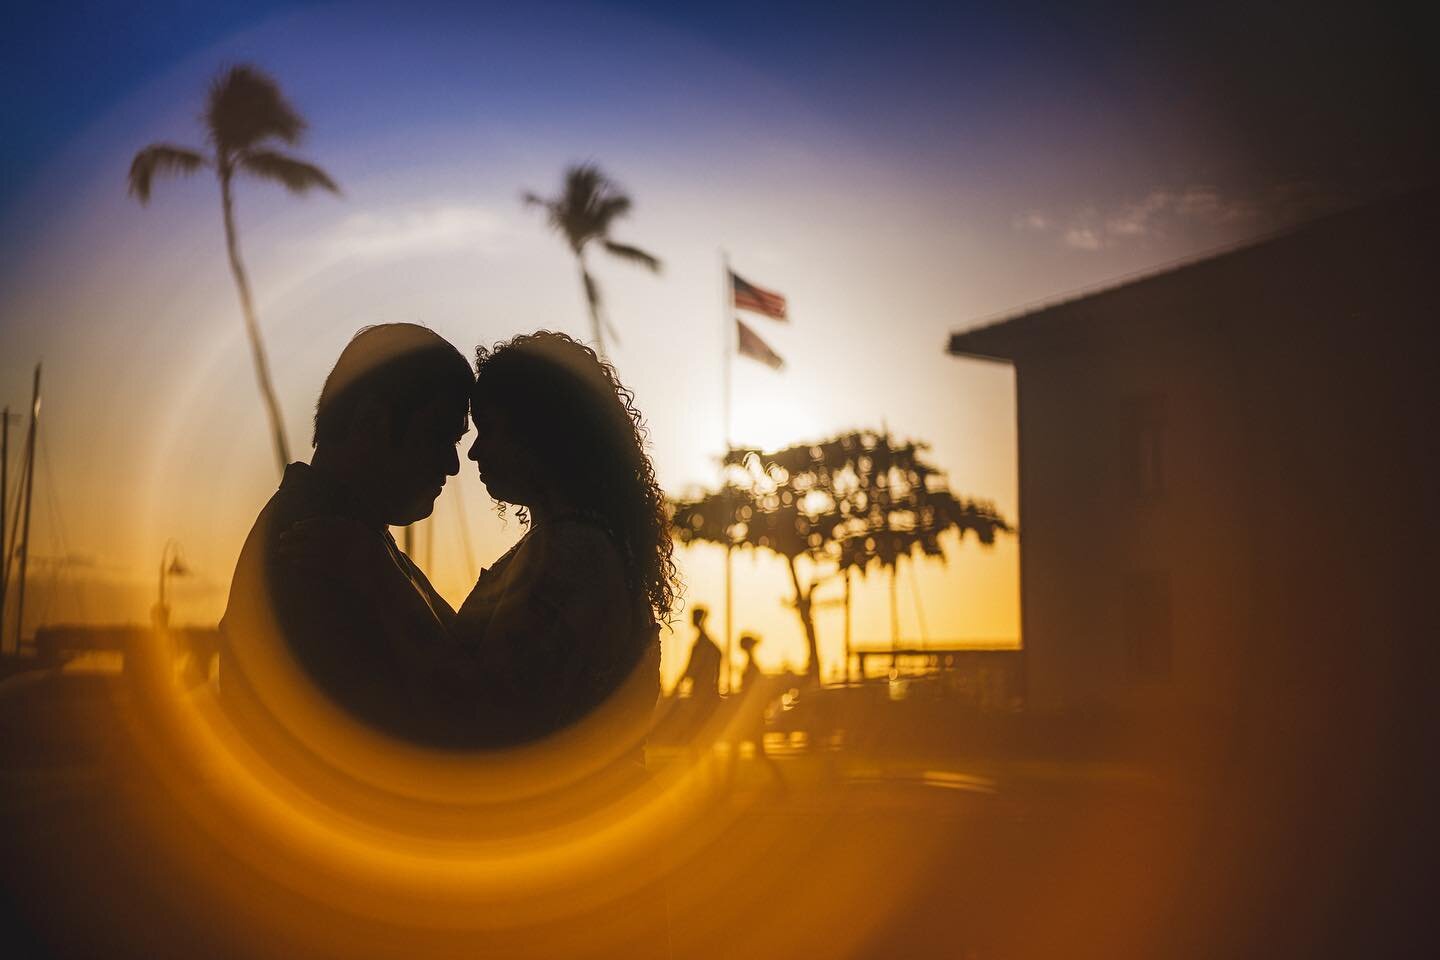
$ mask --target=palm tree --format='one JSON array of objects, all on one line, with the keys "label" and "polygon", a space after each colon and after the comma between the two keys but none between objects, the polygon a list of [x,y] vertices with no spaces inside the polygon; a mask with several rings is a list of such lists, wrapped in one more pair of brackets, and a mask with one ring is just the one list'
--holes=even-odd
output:
[{"label": "palm tree", "polygon": [[300,140],[307,124],[280,91],[276,82],[260,69],[244,64],[228,68],[211,83],[203,118],[211,152],[164,143],[153,143],[136,153],[129,172],[129,191],[142,205],[148,202],[155,175],[190,175],[204,166],[214,169],[220,185],[223,218],[229,263],[238,291],[260,390],[268,413],[277,460],[282,473],[289,460],[288,445],[246,273],[241,257],[234,219],[232,181],[239,172],[279,183],[292,193],[301,194],[318,187],[339,194],[339,188],[324,170],[272,148],[274,140],[294,147]]},{"label": "palm tree", "polygon": [[593,164],[583,164],[566,169],[562,191],[558,197],[548,199],[529,192],[522,196],[527,205],[544,207],[549,225],[564,237],[578,261],[592,325],[592,337],[603,360],[606,356],[604,332],[607,327],[614,341],[619,342],[618,333],[603,315],[599,289],[588,268],[585,249],[593,241],[599,241],[609,253],[659,272],[662,264],[656,257],[638,248],[610,240],[609,234],[612,224],[631,210],[633,200]]}]

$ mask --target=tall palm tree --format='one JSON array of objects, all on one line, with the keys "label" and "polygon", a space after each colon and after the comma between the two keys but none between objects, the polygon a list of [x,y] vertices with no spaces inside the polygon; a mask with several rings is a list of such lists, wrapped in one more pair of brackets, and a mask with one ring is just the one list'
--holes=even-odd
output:
[{"label": "tall palm tree", "polygon": [[604,333],[607,328],[617,344],[620,337],[604,315],[598,286],[588,268],[586,250],[592,241],[598,241],[609,253],[657,272],[662,268],[658,258],[636,247],[612,241],[609,235],[612,223],[631,212],[632,199],[592,163],[567,167],[561,194],[554,198],[545,198],[529,192],[522,195],[525,204],[545,208],[550,226],[562,235],[577,258],[590,314],[593,340],[602,359],[606,356]]},{"label": "tall palm tree", "polygon": [[203,116],[210,152],[164,143],[154,143],[136,153],[129,172],[129,192],[143,205],[149,201],[152,181],[156,175],[189,175],[203,167],[214,169],[220,185],[224,227],[230,267],[236,284],[260,390],[267,409],[276,455],[282,473],[289,460],[288,445],[246,272],[241,258],[234,219],[233,180],[238,172],[277,182],[293,193],[302,194],[317,187],[339,194],[339,188],[327,173],[320,168],[274,149],[274,140],[294,147],[300,140],[307,123],[284,97],[275,81],[263,71],[243,63],[225,70],[211,83]]}]

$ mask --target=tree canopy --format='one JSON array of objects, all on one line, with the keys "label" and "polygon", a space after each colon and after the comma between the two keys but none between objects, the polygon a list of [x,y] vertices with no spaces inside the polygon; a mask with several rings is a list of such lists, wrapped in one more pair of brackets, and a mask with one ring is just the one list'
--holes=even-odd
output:
[{"label": "tree canopy", "polygon": [[927,445],[911,442],[896,444],[887,432],[859,430],[816,443],[799,444],[768,453],[748,448],[731,448],[724,457],[721,489],[670,503],[673,536],[683,544],[706,542],[731,547],[771,550],[786,559],[795,593],[793,603],[805,634],[809,657],[807,672],[817,682],[820,675],[819,648],[813,611],[818,574],[803,583],[796,562],[803,555],[818,563],[833,562],[841,572],[866,570],[875,561],[893,572],[900,558],[919,550],[922,555],[945,560],[939,537],[949,530],[974,534],[982,545],[993,545],[998,535],[1014,530],[989,501],[957,497],[948,490],[943,472],[922,457]]},{"label": "tree canopy", "polygon": [[888,568],[917,549],[924,555],[944,559],[939,537],[948,530],[974,535],[982,545],[993,545],[998,535],[1015,531],[990,501],[955,496],[947,487],[943,472],[925,459],[926,443],[897,443],[886,433],[858,430],[815,443],[803,443],[768,453],[749,448],[732,448],[724,457],[724,482],[719,490],[671,503],[674,534],[682,543],[703,542],[767,549],[787,558],[807,556],[864,572],[875,561]]}]

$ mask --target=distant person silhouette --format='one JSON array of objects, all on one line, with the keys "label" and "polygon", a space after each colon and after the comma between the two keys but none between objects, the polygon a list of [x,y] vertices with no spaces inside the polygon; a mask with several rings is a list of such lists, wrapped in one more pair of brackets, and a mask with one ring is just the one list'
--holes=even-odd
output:
[{"label": "distant person silhouette", "polygon": [[763,765],[777,788],[783,793],[787,786],[778,766],[765,749],[766,712],[775,698],[775,683],[760,668],[754,658],[754,649],[761,641],[755,634],[743,633],[737,641],[747,659],[741,674],[739,716],[736,726],[737,735],[732,748],[729,777],[733,780],[735,766],[738,761],[739,747],[746,742],[753,744],[753,754],[757,762]]},{"label": "distant person silhouette", "polygon": [[636,729],[647,726],[659,692],[658,621],[670,615],[676,577],[664,498],[644,447],[644,426],[631,394],[592,349],[563,334],[541,331],[477,350],[477,373],[470,405],[478,436],[468,452],[491,496],[502,505],[513,505],[529,528],[518,543],[484,572],[457,614],[455,631],[460,643],[475,649],[481,673],[490,679],[511,739],[533,740],[576,721],[624,688],[623,709],[633,718]]},{"label": "distant person silhouette", "polygon": [[758,689],[764,682],[765,676],[754,659],[754,649],[760,642],[758,637],[749,633],[745,633],[740,636],[738,643],[746,659],[741,675],[741,682],[739,687],[742,692],[747,692]]},{"label": "distant person silhouette", "polygon": [[719,680],[723,654],[720,648],[704,629],[708,616],[708,608],[697,605],[692,612],[691,620],[696,634],[682,679],[690,681],[689,696],[694,701],[714,702],[719,699]]},{"label": "distant person silhouette", "polygon": [[[219,679],[222,701],[254,704],[253,681],[243,670],[247,645],[279,640],[318,688],[363,722],[385,732],[424,739],[435,737],[402,681],[413,675],[410,647],[442,643],[454,614],[416,566],[398,548],[386,527],[411,523],[428,516],[447,478],[458,473],[457,443],[467,429],[466,406],[473,380],[469,363],[453,346],[424,326],[401,323],[364,328],[348,343],[325,382],[316,407],[312,462],[288,464],[279,488],[262,509],[241,551],[221,626],[224,638]],[[320,518],[344,523],[350,537],[313,542],[308,564],[297,566],[281,553],[281,538],[295,523]]]}]

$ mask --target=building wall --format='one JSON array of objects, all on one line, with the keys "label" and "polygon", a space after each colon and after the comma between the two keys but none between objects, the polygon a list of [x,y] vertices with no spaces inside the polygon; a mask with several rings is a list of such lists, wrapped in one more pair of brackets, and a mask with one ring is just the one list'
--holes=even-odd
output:
[{"label": "building wall", "polygon": [[[1380,672],[1357,668],[1357,657],[1390,656],[1403,609],[1425,549],[1416,525],[1434,513],[1433,469],[1434,407],[1424,331],[1436,323],[1427,287],[1434,217],[1422,206],[1346,220],[1046,311],[1044,335],[1029,334],[1016,351],[1022,516],[1022,605],[1029,702],[1040,708],[1153,693],[1229,711],[1265,704],[1265,723],[1288,723],[1287,713],[1269,706],[1288,695],[1308,710],[1322,696],[1373,702]],[[1159,420],[1159,489],[1136,490],[1137,433],[1147,418]],[[1146,670],[1132,655],[1136,632],[1162,633],[1167,618],[1170,670]],[[1155,592],[1168,594],[1168,618],[1156,615]]]},{"label": "building wall", "polygon": [[1234,377],[1208,328],[1189,329],[1170,304],[1112,303],[1109,309],[1156,310],[1156,321],[1144,336],[1105,337],[1028,356],[1018,366],[1022,530],[1022,590],[1029,702],[1041,708],[1155,692],[1213,705],[1234,699],[1234,659],[1227,652],[1239,643],[1246,600],[1244,499],[1231,409]]},{"label": "building wall", "polygon": [[[1434,278],[1440,206],[1433,191],[1340,216],[1263,245],[951,340],[953,350],[1015,361],[1018,385],[1024,644],[1032,708],[1140,696],[1154,684],[1127,673],[1121,640],[1128,626],[1106,594],[1122,571],[1154,565],[1170,572],[1174,656],[1168,694],[1223,707],[1230,722],[1194,724],[1214,745],[1206,774],[1224,786],[1209,796],[1196,888],[1221,890],[1236,944],[1306,944],[1283,954],[1376,954],[1377,944],[1405,942],[1411,925],[1424,922],[1424,897],[1435,862],[1434,704],[1440,645],[1435,596],[1440,576],[1440,443]],[[1164,492],[1155,502],[1119,506],[1124,443],[1106,455],[1107,436],[1124,436],[1107,412],[1116,398],[1150,390],[1165,395]]]}]

